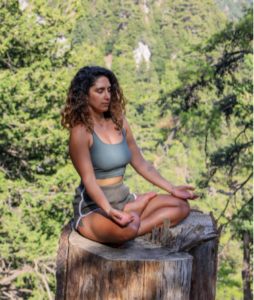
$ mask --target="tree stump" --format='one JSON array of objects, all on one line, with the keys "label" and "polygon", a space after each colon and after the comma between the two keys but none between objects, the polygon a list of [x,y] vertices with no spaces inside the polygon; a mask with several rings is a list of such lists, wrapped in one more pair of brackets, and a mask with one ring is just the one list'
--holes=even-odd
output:
[{"label": "tree stump", "polygon": [[217,225],[212,215],[203,214],[198,212],[191,212],[190,216],[177,226],[170,228],[170,219],[165,219],[164,224],[160,229],[154,228],[152,233],[137,238],[125,244],[123,249],[116,249],[90,240],[83,237],[72,227],[71,222],[65,227],[61,236],[57,260],[57,283],[56,300],[84,299],[95,300],[121,300],[150,300],[161,299],[188,300],[209,300],[215,299],[217,268],[217,256],[218,242],[221,228],[217,229]]}]

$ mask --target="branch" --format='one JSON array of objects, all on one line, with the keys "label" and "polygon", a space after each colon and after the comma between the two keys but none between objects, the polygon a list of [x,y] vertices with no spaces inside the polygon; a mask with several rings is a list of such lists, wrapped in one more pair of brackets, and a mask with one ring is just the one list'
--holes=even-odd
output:
[{"label": "branch", "polygon": [[27,289],[21,289],[23,288],[19,289],[20,292],[31,293],[33,293],[33,290]]},{"label": "branch", "polygon": [[249,126],[249,124],[247,124],[244,129],[244,130],[239,133],[235,139],[235,144],[237,149],[237,145],[236,142],[239,136],[243,133],[245,133],[246,130]]},{"label": "branch", "polygon": [[29,141],[37,141],[48,137],[49,136],[53,135],[51,134],[47,134],[47,135],[37,138],[30,139],[25,137],[22,139],[25,139]]},{"label": "branch", "polygon": [[53,300],[52,295],[51,295],[49,287],[46,279],[44,275],[40,273],[37,273],[41,278],[45,286],[46,290],[48,294],[49,300]]},{"label": "branch", "polygon": [[233,98],[236,98],[236,96],[237,95],[233,94],[231,95],[230,95],[216,102],[214,102],[212,106],[214,106],[220,104],[225,101],[229,100]]},{"label": "branch", "polygon": [[212,67],[215,66],[217,70],[216,69],[216,73],[218,73],[220,68],[224,65],[226,64],[230,64],[237,61],[245,56],[243,55],[245,54],[240,54],[240,55],[236,57],[231,59],[231,60],[226,61],[222,61],[221,63],[216,64],[216,63],[211,65]]},{"label": "branch", "polygon": [[14,300],[16,299],[12,297],[13,296],[8,293],[4,291],[2,293],[5,295],[9,297],[9,299]]},{"label": "branch", "polygon": [[239,153],[241,149],[239,151],[238,149],[237,140],[242,133],[246,133],[245,132],[249,125],[247,124],[244,129],[244,130],[239,133],[235,139],[235,145],[238,156],[237,157],[237,163],[239,163]]},{"label": "branch", "polygon": [[253,175],[253,173],[251,173],[247,179],[242,183],[240,185],[229,198],[227,201],[227,202],[224,209],[220,215],[218,219],[218,222],[219,220],[225,212],[228,206],[229,202],[234,195],[235,195],[237,191],[243,187],[250,179]]},{"label": "branch", "polygon": [[21,127],[27,127],[27,126],[23,124],[13,123],[9,123],[9,125],[11,125]]},{"label": "branch", "polygon": [[5,170],[3,167],[0,166],[0,171],[4,172],[5,174],[9,176],[10,179],[12,177],[8,174],[12,171]]},{"label": "branch", "polygon": [[47,270],[55,276],[56,274],[55,270],[54,270],[51,268],[44,264],[43,265],[45,268]]},{"label": "branch", "polygon": [[14,150],[8,149],[7,150],[3,149],[3,151],[9,154],[11,154],[11,155],[20,159],[24,159],[24,157],[23,157],[19,155],[18,156],[19,152]]},{"label": "branch", "polygon": [[[253,195],[250,200],[243,205],[240,210],[237,211],[236,214],[237,215],[239,216],[242,211],[243,211],[244,207],[251,203],[253,200]],[[231,221],[234,219],[230,219],[227,223],[223,224],[226,225]]]},{"label": "branch", "polygon": [[37,90],[28,92],[26,93],[28,94],[32,94],[36,93],[40,91],[40,89]]},{"label": "branch", "polygon": [[218,255],[219,258],[223,253],[231,240],[234,238],[237,233],[236,231],[235,233],[231,235],[231,236],[221,251]]},{"label": "branch", "polygon": [[12,74],[15,74],[12,67],[10,63],[1,58],[0,60],[6,64],[9,68]]},{"label": "branch", "polygon": [[248,54],[252,53],[252,52],[245,50],[240,50],[242,51],[238,51],[227,53],[226,52],[225,56],[232,56],[237,54],[241,54],[239,53],[244,54]]},{"label": "branch", "polygon": [[177,128],[177,126],[178,128],[180,124],[180,120],[179,119],[176,125],[171,132],[166,141],[164,147],[163,145],[163,149],[165,149],[170,141],[171,141],[171,138],[172,140],[176,132]]},{"label": "branch", "polygon": [[0,285],[8,285],[12,283],[10,282],[18,277],[23,273],[31,272],[32,269],[29,267],[27,267],[22,270],[18,270],[14,272],[11,276],[3,278],[0,281]]}]

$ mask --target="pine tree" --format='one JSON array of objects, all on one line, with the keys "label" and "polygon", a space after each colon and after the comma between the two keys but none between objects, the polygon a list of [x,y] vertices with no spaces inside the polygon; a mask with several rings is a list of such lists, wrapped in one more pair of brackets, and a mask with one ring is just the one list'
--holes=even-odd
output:
[{"label": "pine tree", "polygon": [[[253,51],[252,47],[253,35],[253,9],[244,9],[244,17],[236,24],[229,22],[224,29],[214,35],[205,42],[193,48],[191,57],[185,57],[188,64],[179,74],[180,85],[171,92],[163,92],[159,100],[162,116],[169,108],[179,117],[181,125],[178,129],[178,137],[186,143],[189,138],[195,136],[201,141],[203,137],[207,171],[197,183],[199,187],[207,190],[213,184],[223,180],[229,191],[222,191],[229,195],[225,205],[218,215],[218,220],[223,222],[232,232],[237,231],[233,238],[241,237],[243,242],[245,266],[243,271],[244,291],[244,299],[250,299],[251,291],[250,287],[251,271],[250,257],[251,245],[250,236],[251,236],[253,196],[252,197],[253,159],[252,147],[253,143],[253,107],[252,98],[253,84],[252,65]],[[232,209],[235,208],[233,218],[226,214],[230,204]],[[184,135],[180,134],[182,130],[186,131]]]},{"label": "pine tree", "polygon": [[[29,1],[19,5],[19,0],[3,0],[0,5],[0,19],[1,23],[0,48],[0,113],[1,117],[0,124],[1,195],[0,210],[1,219],[0,228],[0,237],[1,241],[0,252],[1,261],[0,282],[0,298],[4,300],[7,295],[13,299],[19,297],[29,299],[47,298],[52,299],[55,288],[54,264],[61,224],[64,224],[66,216],[70,213],[69,204],[55,192],[64,189],[73,182],[73,178],[69,180],[71,174],[63,176],[68,154],[68,134],[60,130],[60,112],[65,98],[68,85],[68,66],[76,63],[71,57],[72,48],[68,36],[73,28],[73,24],[79,15],[79,7],[77,2],[71,0],[60,3],[56,9],[52,9],[45,0],[39,0]],[[62,169],[55,175],[58,169]]]}]

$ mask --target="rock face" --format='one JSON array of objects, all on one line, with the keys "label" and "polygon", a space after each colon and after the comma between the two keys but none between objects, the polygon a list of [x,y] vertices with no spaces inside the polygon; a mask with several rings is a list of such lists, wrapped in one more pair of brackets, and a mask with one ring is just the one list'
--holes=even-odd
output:
[{"label": "rock face", "polygon": [[146,45],[141,42],[139,42],[139,47],[134,50],[134,58],[137,66],[139,66],[140,63],[142,59],[142,56],[148,64],[150,61],[151,52],[150,51],[147,45]]},{"label": "rock face", "polygon": [[123,249],[117,249],[86,239],[73,229],[70,223],[64,228],[60,242],[57,260],[57,283],[56,300],[83,299],[128,300],[141,299],[146,300],[173,299],[210,300],[215,299],[215,293],[217,269],[217,258],[218,238],[220,233],[212,216],[196,212],[192,212],[186,220],[174,228],[170,228],[169,219],[164,219],[164,226],[159,230],[154,227],[153,233],[142,236],[125,244]]}]

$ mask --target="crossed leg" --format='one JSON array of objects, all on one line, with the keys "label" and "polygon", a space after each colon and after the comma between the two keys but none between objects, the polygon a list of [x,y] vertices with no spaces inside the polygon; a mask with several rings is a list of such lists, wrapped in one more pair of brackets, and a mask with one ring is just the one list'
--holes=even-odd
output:
[{"label": "crossed leg", "polygon": [[175,226],[186,218],[187,218],[190,213],[190,207],[188,201],[174,197],[170,195],[164,194],[158,194],[157,196],[151,199],[144,210],[140,216],[140,227],[138,232],[138,236],[152,231],[155,224],[157,228],[162,227],[164,218],[170,218],[170,226]]},{"label": "crossed leg", "polygon": [[106,216],[105,212],[100,209],[90,214],[82,219],[83,226],[78,226],[78,231],[84,236],[88,238],[102,243],[121,244],[133,239],[137,236],[150,232],[154,226],[161,227],[163,223],[164,218],[170,218],[170,225],[173,226],[184,220],[189,215],[190,211],[189,203],[185,200],[179,199],[167,194],[159,194],[155,196],[154,193],[148,193],[146,194],[136,194],[138,197],[134,203],[130,203],[125,206],[124,211],[134,215],[134,221],[126,226],[122,227]]},{"label": "crossed leg", "polygon": [[152,197],[154,197],[157,193],[150,193],[144,194],[139,196],[134,203],[127,204],[125,207],[130,208],[124,211],[134,215],[134,220],[126,226],[121,226],[108,217],[105,212],[101,209],[99,209],[82,218],[81,217],[81,222],[77,228],[78,231],[84,236],[92,240],[103,243],[108,243],[114,246],[123,244],[128,241],[133,239],[137,236],[140,225],[140,219],[139,217]]},{"label": "crossed leg", "polygon": [[130,240],[134,239],[137,235],[140,224],[140,220],[138,216],[135,212],[130,212],[130,214],[134,215],[134,220],[126,226],[123,227],[114,222],[112,219],[110,219],[102,209],[99,209],[94,212],[82,218],[82,226],[78,226],[77,229],[82,235],[92,240],[102,243],[118,244],[122,244]]}]

